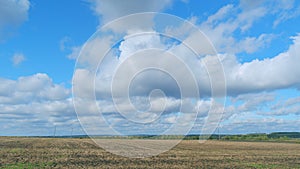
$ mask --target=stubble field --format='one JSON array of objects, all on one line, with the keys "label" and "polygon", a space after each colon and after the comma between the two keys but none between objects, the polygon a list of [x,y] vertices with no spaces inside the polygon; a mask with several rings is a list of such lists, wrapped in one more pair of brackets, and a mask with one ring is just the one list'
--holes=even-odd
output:
[{"label": "stubble field", "polygon": [[202,144],[194,140],[185,140],[169,151],[156,156],[138,159],[134,158],[128,158],[112,154],[99,147],[89,139],[52,138],[24,138],[0,137],[0,168],[300,168],[300,144],[288,143],[252,142],[207,141]]}]

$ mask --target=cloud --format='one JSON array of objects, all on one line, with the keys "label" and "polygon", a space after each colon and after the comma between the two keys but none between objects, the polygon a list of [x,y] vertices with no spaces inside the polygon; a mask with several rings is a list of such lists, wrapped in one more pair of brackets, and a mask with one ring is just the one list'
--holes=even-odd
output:
[{"label": "cloud", "polygon": [[72,59],[72,60],[76,59],[79,55],[82,47],[80,46],[76,46],[71,48],[71,53],[68,55],[67,56],[68,59]]},{"label": "cloud", "polygon": [[[71,99],[67,97],[59,99],[50,100],[48,99],[42,100],[33,98],[38,96],[33,96],[27,95],[30,100],[6,103],[2,98],[0,104],[1,113],[0,124],[7,129],[13,131],[18,135],[17,131],[22,134],[27,127],[30,135],[35,135],[40,132],[40,135],[53,135],[53,131],[55,124],[60,134],[70,134],[72,125],[77,126],[76,118]],[[80,119],[83,124],[87,123],[91,129],[97,129],[93,134],[112,134],[114,131],[105,131],[105,126],[102,126],[106,123],[121,133],[136,134],[138,133],[143,134],[147,133],[158,134],[169,128],[178,118],[179,113],[175,113],[180,109],[180,99],[172,99],[168,98],[166,106],[166,110],[162,115],[157,123],[146,125],[140,125],[128,122],[129,118],[138,117],[133,113],[126,119],[117,114],[111,101],[107,100],[98,101],[99,109],[93,106],[93,101],[85,100],[80,107],[82,111],[89,112],[84,114],[84,118]],[[251,94],[241,95],[232,99],[236,102],[245,102],[231,109],[232,106],[227,107],[226,110],[233,114],[228,117],[222,119],[231,121],[221,125],[220,132],[237,133],[243,133],[264,131],[263,132],[282,130],[287,130],[289,126],[292,131],[296,127],[292,124],[297,124],[300,122],[291,124],[291,121],[278,119],[274,118],[273,114],[255,115],[255,111],[259,112],[258,107],[269,102],[273,102],[274,94],[270,93],[258,94]],[[24,87],[17,89],[15,85],[16,81],[6,79],[1,81],[2,87],[1,92],[1,96],[5,96],[10,97],[10,93],[16,89],[20,94],[25,95],[25,92],[35,92],[41,90],[45,84],[42,81],[48,81],[45,75],[34,75],[18,81],[18,83],[24,83]],[[196,125],[192,132],[199,133],[204,123],[204,118],[206,117],[211,105],[210,99],[206,101],[202,100],[196,104],[200,109]],[[140,107],[148,107],[147,97],[142,97],[132,100],[134,104],[139,104]],[[181,121],[181,125],[187,125],[193,120],[193,116],[187,116]],[[298,97],[282,103],[285,105],[297,104]],[[150,116],[146,114],[139,114],[139,120],[144,118],[149,120]],[[99,110],[102,112],[106,121],[102,120],[99,115]],[[161,98],[154,98],[153,103],[159,103]],[[31,82],[33,87],[29,87],[25,84]],[[91,119],[95,119],[95,123],[91,122]],[[196,110],[196,107],[187,110]],[[10,126],[13,119],[14,125]],[[19,129],[20,125],[25,127]],[[45,87],[45,90],[52,92]],[[39,130],[34,129],[38,126]],[[259,131],[256,126],[260,127]],[[188,102],[183,103],[188,105]],[[41,81],[37,79],[44,79]]]},{"label": "cloud", "polygon": [[[228,95],[233,96],[248,93],[254,93],[264,91],[269,91],[287,88],[300,88],[300,82],[298,77],[300,77],[300,72],[298,68],[300,61],[299,53],[300,45],[300,34],[292,38],[293,43],[288,50],[277,55],[272,58],[268,58],[261,60],[255,60],[241,64],[234,55],[228,54],[219,54],[224,70],[226,79]],[[102,70],[102,72],[96,76],[96,83],[99,82],[99,86],[102,86],[99,95],[108,96],[104,93],[110,93],[110,83],[114,74],[114,68],[116,68],[122,64],[130,64],[130,61],[124,62],[124,60],[135,52],[151,46],[160,48],[164,45],[159,37],[154,37],[157,35],[150,35],[153,37],[141,36],[144,38],[136,37],[126,40],[120,44],[120,48],[121,50],[119,59],[112,51],[107,57],[105,61],[99,65]],[[173,53],[178,57],[182,59],[189,68],[196,76],[196,80],[199,84],[200,93],[206,95],[211,92],[209,78],[207,71],[207,65],[212,65],[213,61],[209,60],[209,56],[201,58],[193,58],[193,54],[187,50],[181,49],[182,45],[176,45],[169,49]],[[151,74],[149,71],[146,77],[141,76],[135,80],[137,91],[141,94],[145,94],[155,86],[162,89],[174,89],[173,95],[175,92],[175,88],[169,85],[172,80],[168,78],[160,72],[153,71]],[[125,78],[130,75],[125,73],[135,69],[142,64],[150,63],[153,58],[144,56],[144,59],[139,61],[139,64],[135,64],[136,61],[132,60],[133,65],[123,73]],[[97,58],[93,58],[93,51],[89,50],[90,52],[85,59],[90,60],[91,65],[98,65]],[[177,63],[171,59],[165,64],[161,59],[160,67],[164,65],[173,65]],[[214,76],[221,73],[222,70],[211,68],[210,71],[215,72],[209,76]],[[150,83],[150,79],[155,79],[155,77],[164,77],[159,81],[154,81],[156,84]],[[178,81],[184,81],[185,76],[179,77]],[[89,46],[98,46],[91,43]],[[94,41],[100,44],[98,39]],[[96,51],[101,50],[95,47]],[[134,40],[134,44],[130,42]],[[143,43],[147,43],[146,47]]]},{"label": "cloud", "polygon": [[[126,36],[115,47],[111,48],[114,39],[119,39],[109,34],[95,36],[86,43],[78,60],[77,65],[73,79],[75,98],[75,106],[78,111],[80,121],[83,122],[85,127],[92,129],[96,126],[102,127],[102,120],[91,123],[97,117],[89,114],[93,111],[95,116],[98,105],[102,114],[107,114],[110,125],[118,124],[118,130],[135,134],[142,133],[153,133],[153,128],[158,129],[164,129],[169,126],[172,121],[177,120],[174,128],[167,131],[178,133],[186,131],[187,128],[191,126],[196,118],[196,111],[201,110],[199,117],[203,118],[207,116],[209,106],[198,100],[199,94],[197,83],[205,81],[205,89],[210,87],[206,71],[205,66],[211,68],[214,72],[220,72],[211,56],[200,58],[193,53],[187,46],[170,41],[153,31],[145,34],[138,34],[140,30],[127,31],[127,29],[121,32],[115,31],[113,33],[122,33],[126,32]],[[206,44],[205,37],[201,34],[203,39],[196,41],[204,45],[195,49],[196,53],[206,54],[211,53],[212,47]],[[186,44],[190,44],[196,47],[194,36],[199,37],[199,32],[192,32],[192,35],[183,40]],[[154,97],[150,97],[151,93],[154,89],[158,89],[164,92],[164,96]],[[93,104],[80,104],[84,101],[93,100],[94,97],[97,101],[97,105]],[[137,111],[136,107],[141,107],[144,109],[150,105],[150,110],[141,111]],[[130,100],[128,101],[126,95],[128,88],[130,93]],[[161,113],[163,114],[159,120],[155,121],[156,117]],[[192,71],[199,71],[194,75],[199,75],[194,79]],[[219,118],[211,117],[209,121],[215,121]],[[150,120],[155,122],[150,124],[143,124]],[[116,113],[114,112],[119,112],[128,119],[126,119]],[[143,71],[146,67],[155,69]],[[142,125],[134,123],[136,121],[141,121]],[[157,52],[155,48],[162,49]],[[206,132],[211,131],[207,127]],[[140,71],[141,70],[140,74],[134,74]],[[101,54],[106,54],[106,56],[101,56]],[[127,87],[127,83],[132,86]],[[188,34],[186,31],[181,33]],[[146,50],[150,48],[155,50]],[[205,109],[201,107],[205,105]],[[89,111],[85,110],[89,107]]]},{"label": "cloud", "polygon": [[26,60],[25,56],[21,53],[15,53],[12,58],[13,65],[16,66],[20,65],[20,64]]},{"label": "cloud", "polygon": [[[230,101],[226,106],[222,121],[220,124],[222,131],[230,133],[234,132],[236,133],[263,132],[286,131],[295,131],[299,122],[300,107],[299,103],[300,97],[293,97],[288,99],[282,98],[281,92],[275,91],[270,92],[264,92],[249,94],[244,94],[234,97],[229,97]],[[289,92],[296,91],[288,89]]]},{"label": "cloud", "polygon": [[6,34],[9,33],[10,28],[14,28],[18,26],[22,23],[27,20],[28,16],[28,12],[30,7],[30,3],[29,0],[1,0],[0,3],[0,38],[3,39]]},{"label": "cloud", "polygon": [[135,13],[146,12],[158,12],[164,9],[170,5],[171,5],[171,0],[161,0],[163,1],[157,0],[147,1],[133,0],[129,0],[125,1],[121,0],[89,0],[92,4],[92,8],[97,15],[99,16],[100,20],[101,23],[104,24],[115,19],[131,14]]},{"label": "cloud", "polygon": [[257,37],[248,37],[244,38],[244,40],[239,42],[236,47],[236,52],[241,51],[248,53],[253,53],[260,50],[261,49],[267,47],[271,42],[274,39],[275,35],[269,34],[262,34]]},{"label": "cloud", "polygon": [[66,45],[70,40],[71,42],[71,38],[66,36],[64,37],[60,40],[59,45],[61,51],[65,51],[68,47]]},{"label": "cloud", "polygon": [[[243,112],[256,111],[262,109],[262,107],[267,107],[268,103],[269,103],[275,100],[275,94],[271,93],[264,93],[265,92],[261,93],[247,94],[240,95],[236,97],[232,98],[232,100],[233,104],[238,101],[243,102],[241,105],[237,106],[237,111],[239,112]],[[256,99],[253,99],[254,98]]]},{"label": "cloud", "polygon": [[52,136],[53,134],[54,127],[57,126],[57,135],[71,135],[71,127],[75,128],[72,134],[81,134],[83,133],[80,128],[72,103],[72,99],[65,99],[67,100],[51,101],[51,100],[39,102],[33,100],[29,103],[7,104],[0,103],[0,115],[1,135],[48,135]]},{"label": "cloud", "polygon": [[300,35],[296,35],[298,36],[292,37],[293,43],[288,50],[284,52],[279,54],[273,58],[268,58],[261,60],[255,60],[241,64],[237,61],[235,56],[229,55],[220,55],[224,67],[227,83],[227,87],[228,93],[232,95],[237,94],[264,91],[269,91],[279,89],[288,88],[292,88],[294,87],[299,89],[300,85],[299,76],[300,76],[300,72],[298,68],[300,60],[299,54],[300,40]]},{"label": "cloud", "polygon": [[241,1],[240,2],[240,6],[244,9],[253,9],[263,7],[267,9],[265,14],[267,15],[271,15],[276,18],[273,22],[273,27],[275,27],[279,24],[285,21],[296,17],[299,16],[300,12],[300,8],[298,2],[294,0],[284,1],[261,1],[257,0],[253,1],[247,0],[243,0]]},{"label": "cloud", "polygon": [[[297,64],[299,62],[298,50],[300,35],[293,37],[293,43],[286,52],[283,52],[271,59],[267,58],[263,60],[254,60],[250,62],[243,63],[239,63],[234,53],[240,52],[253,53],[269,44],[275,35],[269,34],[262,34],[257,37],[246,36],[237,41],[233,35],[237,30],[241,35],[252,27],[254,23],[271,13],[278,14],[279,10],[273,4],[270,10],[267,6],[271,4],[260,1],[249,1],[245,0],[236,5],[227,5],[218,10],[216,13],[208,17],[208,19],[199,25],[200,30],[207,34],[219,51],[224,54],[219,54],[224,68],[227,84],[228,94],[233,96],[248,93],[253,93],[263,91],[268,91],[285,88],[295,87],[299,87],[299,80],[295,77],[299,76],[299,71],[297,71]],[[106,62],[99,67],[106,65],[103,69],[104,72],[97,80],[102,81],[105,87],[99,89],[99,95],[107,96],[104,91],[110,89],[107,86],[112,77],[112,68],[118,65],[125,59],[134,52],[148,48],[170,48],[167,45],[162,43],[162,38],[154,35],[145,35],[143,36],[131,37],[122,41],[119,48],[120,56],[116,57],[112,52]],[[198,75],[196,80],[202,85],[199,85],[200,92],[205,94],[210,93],[209,75],[205,72],[206,68],[203,64],[209,57],[201,58],[198,60],[189,59],[192,52],[189,52],[180,45],[174,45],[169,51],[177,54],[183,61],[189,65],[194,74]],[[100,15],[108,20],[135,11],[127,10],[136,7],[139,2],[131,1],[125,5],[116,1],[93,1],[94,5],[94,10]],[[80,63],[88,62],[94,70],[98,64],[100,56],[92,57],[96,53],[104,53],[108,50],[100,50],[103,49],[109,49],[112,44],[114,39],[111,37],[104,38],[96,38],[86,44],[87,53],[83,53],[83,60],[79,60]],[[171,3],[168,1],[164,4],[156,5],[156,0],[152,6],[136,9],[137,10],[155,10],[162,10]],[[189,42],[199,43],[199,39],[194,39],[192,34],[182,41]],[[144,79],[140,81],[145,94],[151,86],[147,86],[147,83],[141,83]],[[284,3],[281,8],[288,10],[292,8],[292,4]],[[140,32],[140,30],[133,30],[133,32],[128,32],[124,31],[128,35]],[[159,82],[163,89],[163,84],[168,84],[166,79]],[[108,10],[113,7],[118,10]],[[97,46],[105,46],[98,49]],[[153,77],[158,76],[154,72]],[[148,62],[145,58],[144,62]],[[171,32],[170,30],[165,32]]]},{"label": "cloud", "polygon": [[[2,135],[52,135],[54,126],[58,126],[59,133],[64,134],[70,134],[70,126],[76,127],[73,133],[78,133],[79,125],[73,106],[71,96],[70,89],[65,88],[62,84],[55,84],[47,74],[40,73],[30,76],[20,77],[16,80],[0,78],[0,124],[1,128],[0,130]],[[79,133],[82,133],[81,129]]]},{"label": "cloud", "polygon": [[276,18],[272,21],[273,23],[273,27],[275,27],[282,22],[300,16],[300,8],[293,0],[289,1],[257,1],[241,0],[238,5],[229,4],[222,7],[215,13],[209,16],[206,21],[204,21],[199,24],[199,28],[208,36],[215,46],[220,53],[236,54],[244,52],[247,53],[254,53],[268,46],[275,36],[272,34],[265,33],[255,36],[250,36],[248,35],[251,30],[255,25],[255,23],[267,17],[271,17]]},{"label": "cloud", "polygon": [[[186,109],[183,111],[179,111],[181,103],[184,99],[180,98],[177,82],[192,82],[187,77],[187,73],[180,74],[184,66],[176,64],[174,60],[167,60],[164,54],[159,58],[155,57],[157,53],[143,53],[148,49],[158,48],[174,54],[184,62],[194,74],[202,97],[196,104],[209,98],[211,91],[210,77],[223,73],[221,69],[215,69],[212,50],[203,43],[202,39],[196,39],[195,32],[191,32],[186,23],[182,25],[170,26],[164,32],[173,35],[179,35],[181,42],[168,41],[155,32],[153,25],[157,24],[151,17],[138,17],[133,21],[125,17],[126,22],[116,22],[102,30],[108,34],[93,37],[86,45],[82,53],[83,57],[78,60],[79,66],[74,75],[74,90],[78,97],[89,100],[96,97],[98,104],[81,104],[76,108],[84,112],[88,108],[90,114],[82,114],[85,123],[90,129],[97,125],[96,119],[97,105],[106,117],[109,124],[116,127],[120,131],[138,129],[136,132],[154,131],[151,127],[147,129],[135,124],[130,123],[117,112],[116,105],[120,107],[126,117],[132,120],[152,120],[156,118],[162,105],[166,106],[159,124],[160,129],[164,129],[171,123],[175,121],[178,114],[184,112],[182,125],[187,125],[193,120],[187,112],[194,112],[198,108],[187,101],[182,104]],[[223,66],[227,84],[227,92],[230,97],[235,97],[236,102],[242,102],[239,106],[231,105],[225,108],[224,119],[233,119],[244,113],[257,113],[266,107],[262,106],[274,102],[275,96],[267,92],[287,88],[300,87],[298,64],[300,60],[299,55],[300,35],[291,38],[293,42],[287,50],[271,58],[240,63],[235,54],[243,52],[248,53],[254,53],[267,46],[273,39],[275,35],[271,34],[261,34],[257,36],[245,36],[255,23],[271,12],[261,1],[243,1],[238,5],[226,5],[205,21],[199,24],[200,29],[206,33],[220,51],[218,55]],[[161,71],[147,71],[137,74],[135,78],[131,79],[130,74],[141,66],[152,62],[152,58],[156,58],[157,66],[173,67],[180,75],[176,82]],[[201,113],[196,121],[198,122],[197,126],[203,127],[203,119],[207,116],[212,101],[199,106]],[[159,89],[165,92],[166,98],[160,97],[150,100],[149,95],[153,89]],[[280,124],[280,120],[274,118],[262,117],[270,125]],[[195,50],[199,56],[195,57],[194,53],[187,48],[184,43],[193,47],[202,46]],[[105,20],[110,20],[118,15],[104,12],[100,16],[110,18]],[[150,111],[139,112],[134,108],[146,109],[152,105],[157,109]],[[130,91],[130,102],[123,98],[122,91]],[[113,89],[111,85],[113,80],[119,81],[117,88]],[[112,90],[117,92],[117,100],[113,103]],[[136,54],[141,54],[142,59],[129,59]],[[254,124],[256,117],[250,117],[248,123]],[[121,69],[121,76],[115,76],[117,72],[115,68]],[[125,84],[128,79],[132,80],[129,88]],[[111,32],[115,33],[116,37],[107,35]],[[234,38],[237,32],[242,38]],[[122,40],[110,48],[116,40]],[[91,117],[96,123],[90,125]],[[105,59],[98,54],[106,54]],[[217,122],[217,118],[212,117],[213,122]],[[220,81],[217,77],[213,84]],[[145,27],[140,28],[138,23]],[[211,70],[208,75],[207,68]],[[147,33],[143,33],[146,29]]]},{"label": "cloud", "polygon": [[288,115],[300,115],[300,97],[293,97],[286,100],[282,100],[279,102],[270,106],[270,110],[269,111],[259,112],[260,114],[265,115],[283,116]]},{"label": "cloud", "polygon": [[247,113],[241,113],[233,118],[231,118],[229,123],[225,123],[221,125],[219,129],[220,133],[226,133],[233,134],[242,133],[240,134],[249,133],[268,133],[281,131],[284,132],[284,131],[288,132],[295,131],[295,132],[299,131],[298,124],[300,123],[299,119],[295,118],[296,119],[282,119],[269,116],[254,115],[252,114],[254,113],[251,112]]},{"label": "cloud", "polygon": [[[253,1],[241,1],[239,5],[234,5],[230,4],[222,7],[214,14],[208,17],[206,21],[200,23],[199,28],[201,30],[205,33],[216,47],[218,52],[224,53],[228,53],[232,54],[244,52],[249,53],[253,53],[266,46],[271,40],[273,35],[267,34],[263,34],[258,37],[245,36],[244,34],[252,27],[255,22],[262,18],[266,15],[268,11],[266,7],[259,1],[251,2]],[[241,38],[236,38],[236,34],[240,35]]]},{"label": "cloud", "polygon": [[69,97],[70,93],[69,89],[66,89],[63,85],[53,84],[52,79],[47,76],[49,75],[39,73],[31,76],[19,77],[18,80],[0,79],[1,83],[0,94],[1,92],[0,99],[0,103],[5,104],[13,104],[24,103],[22,104],[33,102],[31,101],[36,101],[36,102],[40,101],[59,100],[63,100]]},{"label": "cloud", "polygon": [[[106,114],[110,125],[118,125],[119,131],[132,131],[133,128],[141,128],[136,132],[141,132],[152,131],[134,124],[130,127],[129,121],[114,113],[120,111],[114,106],[119,106],[127,118],[136,120],[141,119],[146,121],[157,117],[157,113],[162,104],[166,101],[164,113],[161,123],[155,125],[165,125],[162,129],[176,119],[178,112],[185,113],[182,117],[182,125],[188,125],[192,120],[189,113],[195,112],[197,108],[193,103],[187,101],[181,104],[178,104],[185,99],[180,98],[178,87],[175,82],[186,82],[191,84],[192,80],[188,80],[188,73],[183,73],[184,65],[178,65],[176,60],[168,59],[166,55],[162,54],[158,55],[154,52],[144,52],[148,49],[158,48],[173,54],[182,60],[194,74],[202,97],[197,103],[202,101],[210,97],[211,89],[210,77],[223,73],[222,70],[214,67],[215,62],[212,55],[207,55],[210,51],[208,46],[202,45],[200,49],[196,48],[197,53],[204,55],[197,56],[181,43],[177,43],[168,41],[154,32],[132,36],[135,32],[122,31],[127,34],[116,46],[110,49],[113,44],[114,37],[110,35],[92,38],[85,46],[85,48],[82,52],[83,57],[78,60],[78,67],[75,71],[73,84],[76,97],[83,99],[91,100],[96,96],[97,105],[93,104],[82,104],[75,108],[83,112],[88,108],[89,112],[93,112],[94,116],[86,114],[81,114],[85,121],[84,123],[90,128],[97,125],[97,123],[90,124],[90,118],[95,119],[98,105],[102,113]],[[254,60],[250,62],[240,63],[234,54],[218,54],[224,69],[227,83],[228,95],[234,97],[239,96],[235,99],[244,103],[236,107],[232,106],[225,107],[225,119],[229,119],[240,113],[256,112],[263,108],[261,105],[274,101],[274,95],[270,94],[249,94],[286,88],[290,88],[299,86],[299,72],[297,68],[300,59],[298,53],[300,42],[300,35],[292,37],[293,44],[285,51],[270,59],[258,60]],[[147,71],[137,74],[135,78],[131,78],[130,73],[152,62],[155,57],[155,67],[173,68],[171,72],[178,74],[176,81],[160,71]],[[141,113],[136,111],[134,108],[139,107],[143,109],[149,107],[149,93],[154,89],[159,89],[165,92],[166,100],[159,97],[152,101],[158,108],[149,113],[145,111]],[[192,45],[203,43],[200,39],[195,39],[194,32],[189,34],[191,30],[184,31],[168,28],[165,32],[184,34],[183,42]],[[262,47],[268,36],[263,34],[256,38],[247,37],[241,44],[247,47],[247,52],[253,52],[257,50],[251,43],[261,43]],[[208,108],[211,104],[204,104],[199,107],[201,113],[197,126],[203,126],[203,118],[208,116]],[[131,98],[130,103],[125,99],[122,91],[129,91]],[[113,103],[112,90],[117,93],[117,100]],[[116,89],[111,85],[113,80],[117,80]],[[126,85],[129,78],[131,85],[128,89]],[[178,111],[181,105],[185,108],[184,111]],[[186,30],[185,25],[181,25],[180,29]],[[211,23],[214,24],[216,19],[211,18]],[[140,54],[139,60],[133,56]],[[208,74],[207,69],[209,67],[212,74]],[[217,122],[217,118],[212,117],[213,122]],[[117,73],[116,68],[123,70],[118,72]],[[105,58],[99,54],[106,54]],[[245,23],[247,28],[250,23]],[[223,13],[229,9],[224,9]],[[120,76],[115,76],[119,72]],[[130,92],[130,88],[135,89]],[[249,7],[248,11],[253,9]],[[140,105],[135,107],[131,105]],[[257,98],[252,101],[253,97]],[[138,29],[136,33],[140,33]]]},{"label": "cloud", "polygon": [[275,27],[280,24],[290,19],[292,19],[299,16],[300,14],[300,8],[299,4],[296,4],[294,0],[289,0],[291,1],[275,1],[272,3],[273,7],[271,11],[272,14],[276,14],[277,15],[276,19],[273,23],[273,27]]},{"label": "cloud", "polygon": [[59,47],[62,52],[68,52],[67,58],[71,60],[74,60],[79,56],[82,46],[76,46],[72,44],[71,46],[72,40],[70,37],[66,36],[62,38],[59,42]]},{"label": "cloud", "polygon": [[[159,12],[166,8],[172,4],[172,0],[165,0],[161,1],[157,0],[150,1],[128,0],[130,1],[114,0],[89,0],[91,7],[95,13],[99,18],[101,25],[104,25],[109,22],[115,19],[128,15],[136,13],[149,12]],[[156,15],[152,15],[142,16],[141,17],[129,18],[128,19],[124,18],[122,22],[115,23],[111,23],[110,27],[106,27],[103,29],[108,29],[117,32],[122,32],[125,30],[128,32],[132,31],[135,33],[138,31],[152,31],[151,27],[153,26],[153,17]],[[71,47],[67,47],[66,43],[70,41],[70,37],[64,37],[60,42],[60,49],[63,51],[67,49],[71,51],[67,58],[72,59],[76,59],[79,55],[80,52],[83,45],[79,45]],[[94,39],[98,41],[97,43],[101,43],[106,46],[111,44],[111,39],[102,39],[104,40]],[[86,48],[90,47],[92,51],[98,50],[92,46],[95,42],[85,44]],[[95,63],[94,60],[89,60],[90,65]],[[138,28],[137,25],[141,25]]]}]

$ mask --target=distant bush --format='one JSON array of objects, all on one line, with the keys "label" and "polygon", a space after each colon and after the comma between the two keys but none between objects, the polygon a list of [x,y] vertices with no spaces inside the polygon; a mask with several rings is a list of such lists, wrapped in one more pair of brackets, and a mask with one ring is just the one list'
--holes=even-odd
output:
[{"label": "distant bush", "polygon": [[284,137],[291,138],[300,138],[300,132],[276,132],[268,134],[269,139],[270,138],[274,138],[276,139]]},{"label": "distant bush", "polygon": [[263,133],[261,134],[255,134],[237,135],[226,135],[220,138],[223,140],[240,141],[285,141],[297,138],[300,138],[300,133],[294,132],[279,132],[281,133],[275,133],[267,134]]}]

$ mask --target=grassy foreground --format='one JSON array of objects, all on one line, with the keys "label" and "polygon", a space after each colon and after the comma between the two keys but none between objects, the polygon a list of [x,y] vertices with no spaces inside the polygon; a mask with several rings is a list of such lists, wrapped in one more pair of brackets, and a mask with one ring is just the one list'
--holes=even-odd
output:
[{"label": "grassy foreground", "polygon": [[202,144],[195,140],[185,140],[171,150],[154,157],[140,159],[128,158],[115,155],[107,152],[93,143],[90,139],[53,138],[24,138],[0,137],[0,168],[300,168],[300,144],[286,143],[254,142],[208,141]]}]

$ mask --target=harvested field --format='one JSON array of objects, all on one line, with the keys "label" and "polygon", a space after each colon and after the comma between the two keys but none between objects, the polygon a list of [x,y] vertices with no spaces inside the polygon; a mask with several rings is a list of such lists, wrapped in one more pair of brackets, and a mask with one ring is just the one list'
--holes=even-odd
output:
[{"label": "harvested field", "polygon": [[99,147],[90,139],[48,138],[24,138],[0,137],[0,167],[3,168],[300,168],[300,144],[286,143],[254,142],[238,142],[216,141],[208,141],[202,144],[197,141],[185,140],[169,151],[163,153],[156,156],[145,158],[128,158],[112,154]]}]

